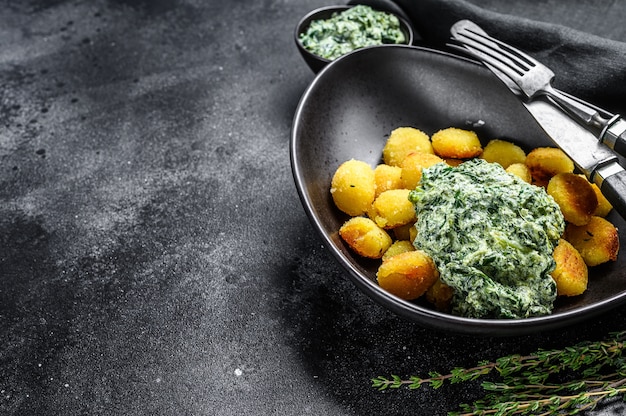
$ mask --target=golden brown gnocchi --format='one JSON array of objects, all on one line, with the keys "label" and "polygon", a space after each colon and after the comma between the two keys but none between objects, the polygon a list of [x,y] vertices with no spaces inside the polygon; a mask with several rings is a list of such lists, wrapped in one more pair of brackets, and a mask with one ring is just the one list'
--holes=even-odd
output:
[{"label": "golden brown gnocchi", "polygon": [[619,248],[619,238],[617,230],[614,225],[607,220],[601,217],[593,216],[587,225],[577,226],[573,224],[567,224],[565,231],[564,238],[574,246],[579,252],[588,266],[594,266],[611,261],[616,261]]},{"label": "golden brown gnocchi", "polygon": [[432,258],[422,251],[418,250],[414,250],[398,254],[382,262],[377,273],[377,279],[379,284],[382,288],[399,297],[406,300],[413,300],[423,295],[435,282],[439,277],[439,273]]},{"label": "golden brown gnocchi", "polygon": [[342,211],[349,215],[354,216],[362,215],[367,212],[374,200],[376,187],[374,171],[368,163],[361,161],[352,159],[341,164],[333,175],[330,192],[336,206]]},{"label": "golden brown gnocchi", "polygon": [[392,244],[384,254],[381,260],[385,261],[394,256],[402,253],[415,250],[414,246],[410,241],[406,240],[395,240]]},{"label": "golden brown gnocchi", "polygon": [[513,164],[524,164],[526,159],[526,155],[523,149],[511,142],[498,139],[493,139],[485,147],[480,157],[489,162],[494,163],[498,163],[506,169]]},{"label": "golden brown gnocchi", "polygon": [[415,211],[413,206],[408,197],[410,189],[392,189],[382,193],[376,198],[368,211],[368,216],[381,228],[389,229],[415,222]]},{"label": "golden brown gnocchi", "polygon": [[459,166],[460,164],[464,162],[464,160],[463,159],[447,158],[443,160],[445,161],[445,163],[453,167]]},{"label": "golden brown gnocchi", "polygon": [[364,217],[353,217],[344,223],[339,231],[341,237],[349,246],[353,250],[360,255],[364,257],[377,259],[382,257],[385,252],[392,244],[392,240],[386,231],[376,225],[371,219]]},{"label": "golden brown gnocchi", "polygon": [[423,169],[436,164],[443,162],[443,159],[433,154],[418,152],[414,152],[405,157],[401,165],[402,170],[401,179],[402,187],[408,189],[414,189],[418,185],[421,178],[422,172]]},{"label": "golden brown gnocchi", "polygon": [[475,157],[481,154],[482,150],[482,146],[476,133],[472,131],[451,127],[437,131],[431,138],[432,144],[435,154],[443,158],[463,159],[467,159]]},{"label": "golden brown gnocchi", "polygon": [[411,241],[411,230],[415,229],[414,225],[414,221],[405,225],[398,226],[393,228],[393,236],[394,236],[396,240],[407,240]]},{"label": "golden brown gnocchi", "polygon": [[517,176],[523,180],[528,183],[532,183],[532,177],[531,173],[529,169],[525,163],[513,163],[506,168],[506,172],[513,174]]},{"label": "golden brown gnocchi", "polygon": [[398,189],[402,187],[401,175],[402,171],[400,167],[383,164],[379,164],[374,170],[375,184],[375,197],[379,196],[382,192],[393,189]]},{"label": "golden brown gnocchi", "polygon": [[540,147],[534,149],[528,153],[525,162],[531,173],[532,177],[537,184],[544,187],[553,175],[564,172],[571,173],[574,171],[574,163],[561,149],[549,147]]},{"label": "golden brown gnocchi", "polygon": [[581,294],[587,289],[588,281],[588,269],[586,264],[580,253],[570,243],[562,238],[553,253],[553,257],[556,263],[556,267],[551,274],[556,283],[558,296],[576,296]]},{"label": "golden brown gnocchi", "polygon": [[613,208],[611,204],[607,199],[601,192],[599,188],[595,183],[591,183],[592,188],[596,195],[598,201],[598,205],[594,213],[595,216],[606,217]]},{"label": "golden brown gnocchi", "polygon": [[598,200],[596,194],[588,180],[578,175],[571,173],[559,173],[550,179],[547,186],[547,193],[552,196],[560,208],[565,220],[575,225],[583,225],[588,223],[596,210],[598,205]]},{"label": "golden brown gnocchi", "polygon": [[441,281],[441,279],[437,279],[433,285],[426,291],[425,296],[427,301],[434,305],[437,310],[444,311],[448,310],[453,296],[454,292],[452,288]]},{"label": "golden brown gnocchi", "polygon": [[392,131],[383,148],[383,160],[385,164],[393,166],[400,166],[405,157],[409,154],[414,152],[433,153],[433,149],[432,144],[428,135],[420,130],[412,127],[400,127]]}]

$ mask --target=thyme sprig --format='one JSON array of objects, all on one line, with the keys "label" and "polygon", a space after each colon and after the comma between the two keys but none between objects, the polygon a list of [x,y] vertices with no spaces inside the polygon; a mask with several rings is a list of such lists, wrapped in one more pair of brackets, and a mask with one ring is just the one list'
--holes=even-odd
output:
[{"label": "thyme sprig", "polygon": [[509,355],[493,361],[484,361],[471,368],[454,368],[445,375],[435,371],[429,372],[427,377],[411,376],[405,379],[395,374],[389,377],[379,376],[371,380],[374,388],[381,390],[402,388],[417,389],[425,385],[438,389],[445,385],[473,381],[490,374],[500,381],[484,381],[480,384],[485,391],[484,397],[470,404],[462,404],[459,411],[448,412],[448,416],[493,415],[497,416],[520,415],[572,415],[594,409],[601,401],[621,395],[626,402],[626,356],[622,356],[626,339],[626,331],[612,333],[605,341],[580,343],[575,346],[552,350],[540,350],[530,355]]}]

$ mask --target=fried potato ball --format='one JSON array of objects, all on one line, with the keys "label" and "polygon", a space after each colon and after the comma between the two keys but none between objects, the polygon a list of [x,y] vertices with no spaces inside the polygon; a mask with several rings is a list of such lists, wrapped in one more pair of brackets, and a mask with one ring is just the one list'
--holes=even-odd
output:
[{"label": "fried potato ball", "polygon": [[586,264],[580,253],[570,243],[563,239],[561,239],[558,244],[553,253],[553,257],[556,263],[556,267],[551,274],[556,283],[558,296],[576,296],[581,294],[587,289],[588,279],[588,269]]},{"label": "fried potato ball", "polygon": [[332,179],[330,192],[336,206],[345,213],[351,216],[358,216],[366,213],[373,202],[375,197],[375,178],[374,171],[368,163],[358,160],[352,159],[341,164],[335,172]]},{"label": "fried potato ball", "polygon": [[545,185],[551,177],[559,173],[572,173],[574,170],[574,163],[561,149],[549,147],[540,147],[534,149],[528,153],[525,163],[529,169],[534,180],[540,185]]},{"label": "fried potato ball", "polygon": [[573,224],[567,224],[565,229],[564,238],[576,248],[581,255],[587,266],[592,267],[610,261],[615,261],[619,250],[619,236],[616,228],[612,223],[601,217],[593,216],[587,225],[577,226]]},{"label": "fried potato ball", "polygon": [[376,223],[370,219],[365,217],[353,217],[344,223],[339,231],[339,235],[349,246],[353,250],[358,254],[364,257],[376,259],[381,258],[386,250],[391,246],[392,240],[386,231],[376,225]]},{"label": "fried potato ball", "polygon": [[506,172],[516,175],[524,181],[528,183],[532,183],[532,176],[530,171],[528,167],[523,163],[513,163],[506,168]]},{"label": "fried potato ball", "polygon": [[409,154],[414,152],[433,153],[433,148],[429,136],[420,130],[412,127],[399,127],[392,131],[383,148],[383,160],[385,164],[393,166],[400,166],[405,157]]},{"label": "fried potato ball", "polygon": [[401,179],[403,188],[413,190],[419,183],[421,179],[423,169],[434,165],[443,162],[443,159],[433,154],[429,153],[416,152],[408,155],[403,161],[401,165],[402,169]]},{"label": "fried potato ball", "polygon": [[416,219],[415,210],[413,205],[408,198],[410,190],[406,189],[394,189],[383,192],[376,198],[368,211],[368,215],[379,227],[388,229],[414,222]]},{"label": "fried potato ball", "polygon": [[445,311],[449,309],[454,292],[452,288],[441,281],[441,279],[437,279],[433,285],[426,291],[425,296],[426,300],[435,306],[436,309],[440,311]]},{"label": "fried potato ball", "polygon": [[598,205],[594,213],[595,216],[606,217],[613,208],[611,204],[601,192],[599,188],[595,183],[591,183],[592,188],[596,195],[598,201]]},{"label": "fried potato ball", "polygon": [[407,240],[398,240],[392,243],[392,244],[382,256],[382,260],[385,261],[394,256],[402,253],[411,251],[415,250],[415,249],[411,242]]},{"label": "fried potato ball", "polygon": [[485,147],[482,153],[481,158],[489,162],[495,163],[499,163],[502,167],[506,169],[513,164],[523,164],[526,159],[526,155],[523,149],[513,143],[504,140],[494,139],[489,142]]},{"label": "fried potato ball", "polygon": [[[598,201],[598,205],[593,215],[601,217],[606,217],[613,208],[611,204],[602,193],[599,187],[595,183],[589,182],[595,193]],[[585,175],[580,174],[581,177],[588,181]]]},{"label": "fried potato ball", "polygon": [[465,161],[461,159],[447,158],[443,160],[446,161],[444,162],[450,166],[455,167],[456,167],[460,165],[460,164],[464,162]]},{"label": "fried potato ball", "polygon": [[398,254],[384,261],[379,267],[377,274],[377,279],[379,284],[382,288],[399,297],[406,300],[413,300],[423,295],[435,282],[439,277],[439,273],[434,262],[425,252],[419,250],[415,250]]},{"label": "fried potato ball", "polygon": [[565,220],[575,225],[583,225],[588,223],[591,219],[598,205],[598,202],[596,194],[588,180],[574,173],[559,173],[551,178],[547,186],[547,193],[552,196],[560,208]]},{"label": "fried potato ball", "polygon": [[401,175],[402,171],[400,167],[383,164],[379,164],[374,170],[376,190],[375,188],[376,196],[381,194],[382,192],[393,189],[398,189],[402,187]]},{"label": "fried potato ball", "polygon": [[391,230],[396,240],[407,240],[411,241],[411,232],[410,230],[416,228],[414,227],[415,223],[413,222],[407,224],[396,227],[395,227]]},{"label": "fried potato ball", "polygon": [[417,227],[413,226],[409,229],[409,241],[411,241],[413,243],[416,237],[418,232]]},{"label": "fried potato ball", "polygon": [[452,127],[440,130],[434,134],[431,139],[432,144],[435,154],[443,158],[464,159],[472,158],[480,155],[482,151],[482,147],[477,134],[472,131]]}]

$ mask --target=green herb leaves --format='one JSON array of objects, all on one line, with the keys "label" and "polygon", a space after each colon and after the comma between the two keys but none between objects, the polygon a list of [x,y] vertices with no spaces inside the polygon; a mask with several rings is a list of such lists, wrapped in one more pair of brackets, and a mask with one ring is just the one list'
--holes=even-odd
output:
[{"label": "green herb leaves", "polygon": [[481,159],[473,159],[455,167],[440,163],[423,170],[419,186],[409,194],[409,200],[414,204],[417,217],[416,227],[418,231],[414,243],[415,247],[428,253],[436,263],[443,283],[453,288],[452,314],[477,318],[522,318],[550,314],[556,294],[556,283],[550,275],[555,266],[552,253],[564,229],[565,223],[559,207],[544,190],[509,174],[498,163],[489,163]]},{"label": "green herb leaves", "polygon": [[492,362],[480,362],[475,368],[453,368],[447,375],[432,371],[424,378],[414,376],[404,379],[396,375],[388,377],[380,376],[372,379],[372,386],[378,390],[395,389],[405,386],[411,389],[418,389],[425,384],[435,389],[441,388],[447,383],[452,384],[476,380],[485,375],[491,375],[500,379],[485,381],[481,384],[485,392],[485,396],[471,404],[462,404],[459,411],[449,412],[448,416],[494,415],[500,416],[517,415],[574,415],[594,408],[603,400],[622,395],[626,401],[626,357],[622,355],[626,338],[626,331],[611,334],[607,340],[599,342],[587,342],[563,349],[549,350],[540,350],[528,356],[514,355],[502,357]]}]

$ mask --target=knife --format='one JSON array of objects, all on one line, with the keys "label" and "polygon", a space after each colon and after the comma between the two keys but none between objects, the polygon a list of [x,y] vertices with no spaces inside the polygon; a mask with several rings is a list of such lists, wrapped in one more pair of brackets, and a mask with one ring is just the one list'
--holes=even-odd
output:
[{"label": "knife", "polygon": [[[598,141],[596,137],[587,129],[569,117],[565,116],[550,98],[544,97],[528,102],[523,100],[522,103],[551,140],[573,161],[575,165],[589,180],[597,185],[603,194],[622,218],[626,219],[626,170],[622,167],[623,160],[607,146]],[[516,96],[520,94],[519,88],[510,79],[497,71],[491,70]]]},{"label": "knife", "polygon": [[528,100],[534,99],[539,96],[549,96],[552,103],[599,135],[598,139],[621,155],[626,156],[626,121],[619,116],[563,92],[552,86],[552,81],[555,75],[550,69],[529,55],[514,47],[488,35],[481,27],[468,19],[457,21],[450,29],[452,39],[462,46],[466,52],[481,61],[492,71],[498,71],[498,75],[501,79],[503,74],[519,87],[520,96]]},{"label": "knife", "polygon": [[[603,194],[622,218],[626,219],[626,171],[622,165],[623,161],[606,145],[601,142],[587,129],[571,118],[565,116],[558,105],[548,97],[543,96],[531,101],[521,100],[523,104],[551,140],[573,161],[575,165],[589,180],[597,185]],[[506,85],[512,93],[520,98],[522,93],[517,85],[507,76],[493,67],[489,67],[492,73]],[[457,45],[451,44],[450,47],[457,51],[468,52]],[[470,53],[474,61],[476,58]]]},{"label": "knife", "polygon": [[[522,103],[551,140],[573,161],[575,165],[589,180],[597,185],[603,194],[622,218],[626,219],[626,171],[622,165],[623,161],[608,147],[600,142],[591,132],[569,117],[565,116],[549,98],[544,98]],[[519,91],[506,76],[499,77],[497,72],[493,73],[514,93],[519,96]]]},{"label": "knife", "polygon": [[[573,161],[575,165],[589,180],[597,185],[603,194],[622,218],[626,219],[626,171],[623,167],[620,159],[610,148],[598,141],[592,133],[569,117],[565,117],[549,98],[545,98],[522,103],[551,140]],[[518,90],[512,85],[510,80],[499,77],[513,93],[519,94]]]},{"label": "knife", "polygon": [[602,193],[622,217],[626,219],[626,171],[622,166],[617,155],[606,146],[599,142],[593,134],[579,124],[565,116],[551,103],[546,99],[523,104],[554,143],[566,153],[574,162],[576,166],[588,179],[599,187]]}]

